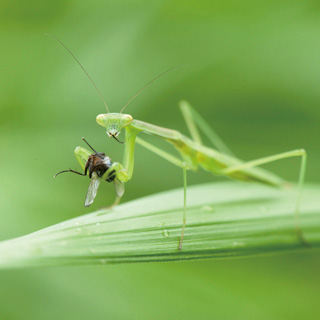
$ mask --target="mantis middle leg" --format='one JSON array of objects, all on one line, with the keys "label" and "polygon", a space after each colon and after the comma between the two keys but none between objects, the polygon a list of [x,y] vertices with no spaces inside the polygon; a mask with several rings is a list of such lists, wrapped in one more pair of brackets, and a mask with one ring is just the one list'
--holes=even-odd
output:
[{"label": "mantis middle leg", "polygon": [[183,170],[184,193],[183,206],[183,215],[182,228],[181,235],[179,243],[179,252],[180,250],[181,252],[184,235],[186,224],[186,210],[187,188],[187,170],[190,169],[187,164],[174,156],[152,145],[138,137],[137,136],[136,141],[136,142],[142,146],[158,155],[168,161],[177,166],[182,168]]}]

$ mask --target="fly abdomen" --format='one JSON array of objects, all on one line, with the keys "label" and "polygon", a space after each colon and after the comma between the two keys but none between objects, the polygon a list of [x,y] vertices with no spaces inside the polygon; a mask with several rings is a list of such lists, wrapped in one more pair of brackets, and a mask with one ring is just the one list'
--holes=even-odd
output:
[{"label": "fly abdomen", "polygon": [[115,170],[111,170],[106,179],[104,179],[108,182],[112,182],[115,178],[116,176],[116,172]]}]

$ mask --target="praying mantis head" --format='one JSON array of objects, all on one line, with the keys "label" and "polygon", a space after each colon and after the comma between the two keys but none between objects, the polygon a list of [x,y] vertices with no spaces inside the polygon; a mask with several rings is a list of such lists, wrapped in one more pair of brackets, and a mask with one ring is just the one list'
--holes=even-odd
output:
[{"label": "praying mantis head", "polygon": [[110,113],[107,104],[98,88],[93,80],[89,74],[85,69],[80,62],[62,41],[54,36],[49,34],[46,34],[53,38],[65,48],[78,64],[85,73],[99,95],[106,108],[107,112],[106,114],[99,114],[96,118],[97,123],[105,128],[109,138],[114,138],[118,141],[117,137],[120,133],[123,128],[129,125],[133,120],[132,116],[128,114],[124,114],[122,113],[129,103],[133,100],[148,87],[155,81],[169,72],[177,68],[179,66],[175,66],[159,75],[153,79],[131,97],[124,106],[119,113]]},{"label": "praying mantis head", "polygon": [[97,123],[106,129],[107,135],[108,133],[109,138],[115,138],[117,141],[117,138],[123,128],[129,125],[133,120],[132,116],[128,114],[116,113],[108,113],[106,114],[99,114],[96,118]]}]

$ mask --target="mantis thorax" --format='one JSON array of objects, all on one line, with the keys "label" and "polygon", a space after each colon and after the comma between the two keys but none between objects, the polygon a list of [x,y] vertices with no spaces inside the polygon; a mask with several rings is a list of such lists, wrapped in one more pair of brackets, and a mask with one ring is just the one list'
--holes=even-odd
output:
[{"label": "mantis thorax", "polygon": [[109,137],[117,137],[120,133],[123,128],[127,126],[131,123],[133,119],[131,115],[127,114],[115,113],[108,113],[106,114],[99,114],[96,118],[97,123],[103,127],[106,128],[106,131]]}]

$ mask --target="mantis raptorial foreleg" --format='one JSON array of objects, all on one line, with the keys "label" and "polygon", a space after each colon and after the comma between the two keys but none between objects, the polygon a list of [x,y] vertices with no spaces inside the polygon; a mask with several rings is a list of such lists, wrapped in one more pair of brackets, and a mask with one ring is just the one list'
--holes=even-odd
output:
[{"label": "mantis raptorial foreleg", "polygon": [[[88,172],[91,179],[90,187],[89,186],[85,203],[85,206],[89,206],[93,202],[97,192],[100,182],[100,177],[103,180],[114,183],[115,190],[117,195],[113,204],[107,208],[111,208],[119,204],[121,198],[124,192],[124,186],[123,181],[128,181],[127,171],[121,164],[116,162],[111,165],[111,160],[108,156],[107,158],[104,153],[97,153],[88,143],[84,138],[82,138],[95,153],[93,154],[88,150],[81,147],[77,147],[74,152],[77,160],[80,165],[84,171],[83,174],[79,172],[69,169],[70,170],[65,170],[57,174],[57,175],[63,172],[71,172],[85,176]],[[102,170],[106,170],[104,174],[102,174]]]},{"label": "mantis raptorial foreleg", "polygon": [[308,243],[305,239],[302,232],[300,222],[299,215],[303,185],[305,176],[307,155],[305,149],[299,149],[274,155],[243,163],[243,164],[232,167],[229,167],[221,171],[222,174],[226,173],[225,174],[247,169],[265,164],[279,160],[292,157],[301,157],[301,161],[299,174],[297,195],[294,212],[295,226],[296,232],[299,239],[304,245],[308,245]]},{"label": "mantis raptorial foreleg", "polygon": [[107,180],[110,176],[110,172],[115,172],[111,174],[112,175],[116,175],[116,177],[120,180],[124,182],[126,182],[129,180],[127,171],[123,166],[122,164],[118,162],[114,162],[111,166],[110,168],[102,177],[103,180]]},{"label": "mantis raptorial foreleg", "polygon": [[224,153],[230,155],[234,155],[230,149],[219,136],[204,119],[187,101],[183,100],[178,104],[182,113],[192,138],[192,140],[199,144],[203,144],[198,130],[196,125],[196,123],[204,135],[208,138],[216,149]]},{"label": "mantis raptorial foreleg", "polygon": [[84,171],[85,168],[85,165],[89,157],[89,156],[93,153],[88,150],[82,147],[79,147],[78,145],[74,151],[74,153],[78,162]]}]

